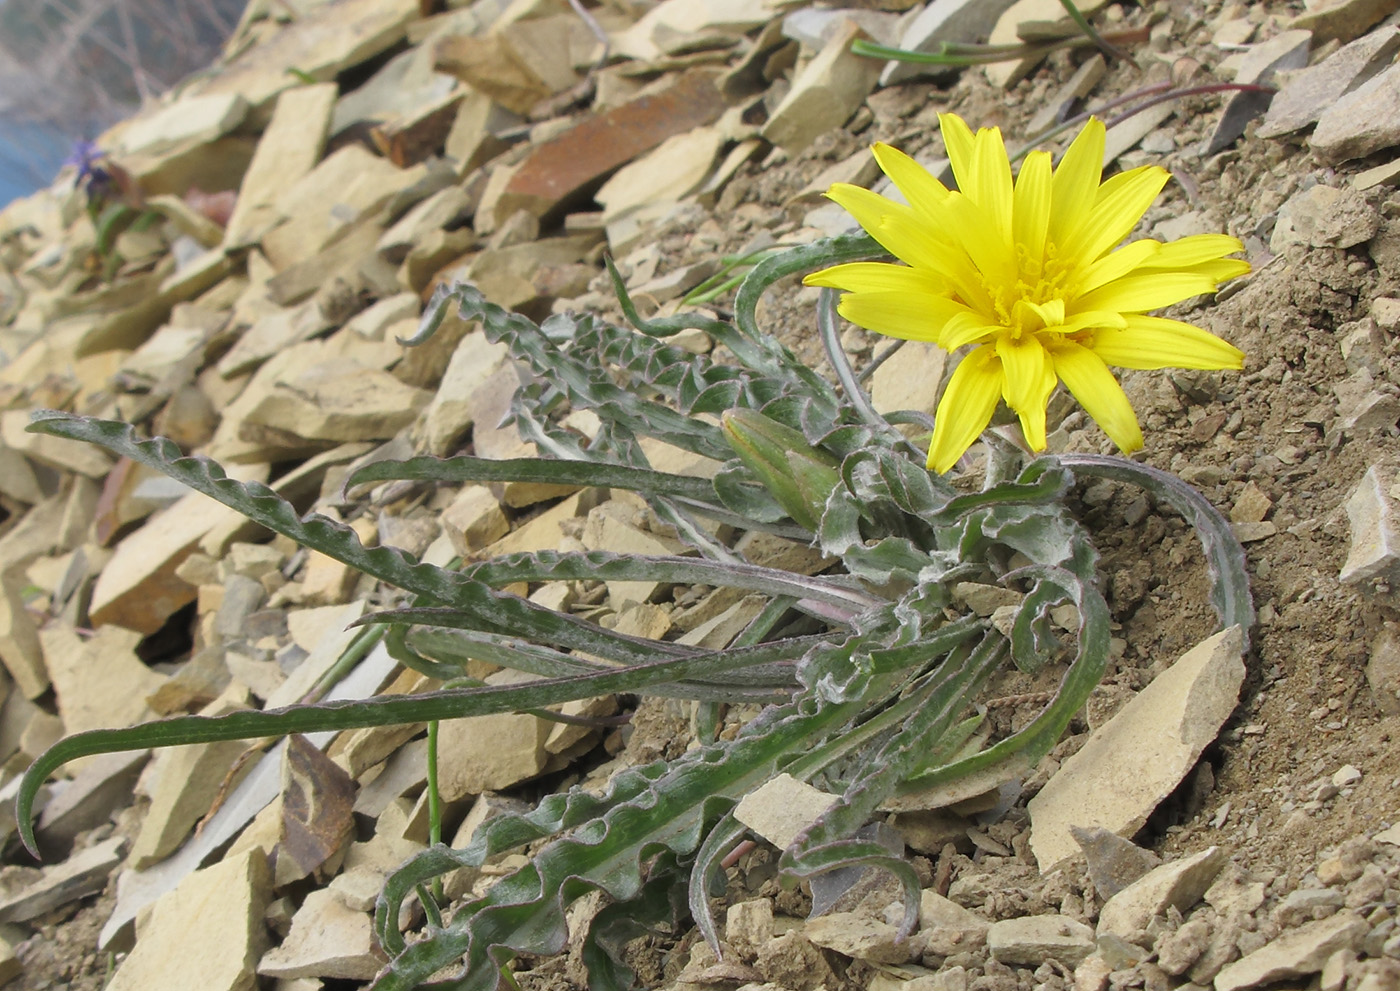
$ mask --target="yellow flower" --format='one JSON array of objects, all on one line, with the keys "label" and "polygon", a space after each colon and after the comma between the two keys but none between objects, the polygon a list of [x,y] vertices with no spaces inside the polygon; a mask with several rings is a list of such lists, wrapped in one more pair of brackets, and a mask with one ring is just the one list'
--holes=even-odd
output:
[{"label": "yellow flower", "polygon": [[903,264],[867,262],[838,265],[806,277],[805,284],[845,290],[838,310],[849,322],[892,337],[935,342],[950,353],[972,345],[952,375],[938,407],[927,465],[946,473],[987,426],[1000,399],[1019,416],[1027,443],[1037,452],[1046,446],[1046,403],[1060,380],[1124,453],[1143,447],[1139,422],[1108,365],[1127,368],[1241,369],[1243,353],[1217,336],[1185,322],[1149,316],[1145,313],[1217,289],[1221,282],[1249,271],[1248,262],[1224,257],[1243,248],[1237,238],[1206,233],[1164,243],[1144,238],[1119,247],[1170,178],[1161,167],[1143,166],[1100,181],[1106,128],[1092,118],[1053,169],[1049,152],[1031,151],[1014,179],[999,129],[980,129],[975,135],[958,116],[943,113],[940,124],[958,190],[952,192],[904,153],[880,143],[872,149],[880,166],[908,201],[908,207],[850,184],[834,184],[827,194]]}]

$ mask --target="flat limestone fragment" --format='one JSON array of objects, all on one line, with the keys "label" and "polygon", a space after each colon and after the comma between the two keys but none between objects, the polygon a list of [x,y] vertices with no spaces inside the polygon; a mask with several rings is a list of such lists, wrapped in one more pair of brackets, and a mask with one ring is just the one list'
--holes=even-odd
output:
[{"label": "flat limestone fragment", "polygon": [[761,133],[763,138],[781,147],[790,154],[797,154],[823,133],[841,125],[851,116],[875,87],[881,68],[879,61],[857,55],[850,51],[851,42],[859,38],[869,40],[869,36],[856,22],[849,20],[828,41],[822,49],[794,79],[791,89],[771,115]]},{"label": "flat limestone fragment", "polygon": [[0,903],[0,922],[19,922],[35,918],[78,899],[102,890],[111,872],[120,862],[125,838],[115,837],[75,854],[62,863],[45,868],[40,878],[12,897]]},{"label": "flat limestone fragment", "polygon": [[[249,746],[248,741],[223,741],[160,750],[156,755],[153,771],[156,775],[151,804],[131,851],[130,866],[140,870],[159,861],[176,849],[199,820],[206,816],[225,787],[225,776]],[[214,716],[248,708],[251,700],[245,687],[235,682],[216,700],[201,710],[200,715]],[[238,782],[236,777],[226,785],[230,788]]]},{"label": "flat limestone fragment", "polygon": [[1394,64],[1339,99],[1321,114],[1310,141],[1313,151],[1324,164],[1334,165],[1351,159],[1362,158],[1400,143],[1400,65]]},{"label": "flat limestone fragment", "polygon": [[[440,722],[439,734],[440,789],[444,800],[453,801],[466,796],[504,789],[539,775],[547,764],[549,755],[545,747],[553,725],[528,714],[500,713]],[[486,684],[510,684],[529,679],[509,670],[487,676]]]},{"label": "flat limestone fragment", "polygon": [[430,401],[429,393],[403,384],[387,372],[369,368],[347,359],[333,359],[313,366],[286,382],[274,385],[248,413],[244,422],[257,424],[309,440],[342,442],[389,438],[414,420],[418,410]]},{"label": "flat limestone fragment", "polygon": [[1157,867],[1110,898],[1101,910],[1098,925],[1098,933],[1111,932],[1126,938],[1134,932],[1145,928],[1154,917],[1173,907],[1184,914],[1202,897],[1226,863],[1226,853],[1218,847],[1213,846],[1192,856]]},{"label": "flat limestone fragment", "polygon": [[1339,98],[1363,83],[1385,67],[1400,48],[1400,30],[1392,26],[1371,33],[1350,43],[1316,65],[1300,70],[1288,79],[1271,102],[1265,119],[1256,132],[1258,138],[1272,137],[1305,127],[1317,121],[1321,114]]},{"label": "flat limestone fragment", "polygon": [[287,90],[279,96],[272,117],[259,142],[240,189],[236,204],[225,231],[224,242],[229,248],[252,243],[281,219],[275,204],[283,192],[315,166],[323,151],[338,89],[334,83],[321,83]]},{"label": "flat limestone fragment", "polygon": [[1231,991],[1270,984],[1319,972],[1330,957],[1338,951],[1356,949],[1369,930],[1369,925],[1362,917],[1349,910],[1344,910],[1328,918],[1308,923],[1287,932],[1225,968],[1216,977],[1214,983],[1216,991]]},{"label": "flat limestone fragment", "polygon": [[105,991],[174,991],[178,988],[198,988],[202,991],[253,991],[257,987],[254,965],[266,941],[263,915],[270,897],[270,882],[265,854],[255,849],[188,875],[179,885],[156,901],[146,922],[139,927],[136,945],[119,967]]},{"label": "flat limestone fragment", "polygon": [[1339,577],[1343,583],[1355,583],[1369,580],[1393,570],[1400,561],[1400,530],[1395,517],[1395,509],[1378,465],[1373,465],[1365,474],[1345,503],[1351,531],[1351,545]]},{"label": "flat limestone fragment", "polygon": [[[896,353],[876,369],[871,378],[871,403],[879,413],[886,414],[901,410],[915,410],[932,415],[937,407],[948,353],[932,342],[907,341]],[[915,427],[905,427],[912,431]]]},{"label": "flat limestone fragment", "polygon": [[281,92],[299,85],[298,78],[307,74],[319,82],[335,79],[344,69],[360,64],[403,40],[407,24],[421,16],[418,0],[344,0],[301,11],[284,27],[220,66],[220,71],[193,82],[189,89],[196,93],[238,93],[246,99],[253,115],[265,117],[273,101]]},{"label": "flat limestone fragment", "polygon": [[[1015,0],[934,0],[923,8],[905,28],[897,47],[906,50],[925,52],[936,51],[944,42],[973,43],[986,38],[999,19]],[[942,67],[920,65],[916,63],[891,60],[885,65],[880,79],[881,87],[888,87],[920,75],[939,74]]]},{"label": "flat limestone fragment", "polygon": [[803,929],[803,935],[817,945],[849,957],[874,963],[903,964],[911,958],[910,942],[899,940],[897,927],[870,915],[857,912],[836,912],[808,920]]},{"label": "flat limestone fragment", "polygon": [[1075,966],[1095,950],[1094,929],[1078,921],[1060,915],[1033,915],[995,922],[987,929],[987,946],[992,958],[1006,965],[1037,967],[1048,959],[1054,959],[1070,967]]},{"label": "flat limestone fragment", "polygon": [[1080,851],[1069,828],[1100,826],[1127,837],[1138,831],[1159,802],[1173,791],[1234,710],[1245,673],[1242,630],[1232,626],[1192,648],[1093,734],[1078,753],[1068,759],[1029,805],[1032,824],[1030,845],[1043,873],[1049,871]]},{"label": "flat limestone fragment", "polygon": [[291,930],[283,943],[264,955],[257,968],[260,975],[282,979],[312,977],[366,980],[373,978],[388,961],[375,940],[371,916],[367,913],[353,910],[344,905],[335,891],[324,889],[311,892],[293,918]]},{"label": "flat limestone fragment", "polygon": [[[99,946],[105,947],[126,930],[142,909],[179,885],[216,851],[225,846],[262,810],[278,797],[283,744],[279,743],[257,761],[253,770],[233,789],[219,809],[206,822],[200,832],[168,859],[146,871],[124,871],[118,876],[116,905],[99,938]],[[381,643],[345,678],[331,689],[325,700],[361,699],[374,695],[398,665]],[[306,735],[316,746],[325,746],[335,731],[322,731]],[[314,658],[307,658],[282,688],[289,686]],[[298,694],[277,703],[282,704],[303,695],[309,686],[309,680]],[[342,644],[334,647],[332,661],[340,654]],[[365,603],[359,602],[352,608],[362,611]],[[274,707],[273,699],[268,699],[268,708]],[[258,854],[265,859],[265,850]]]},{"label": "flat limestone fragment", "polygon": [[[97,580],[89,610],[93,625],[115,624],[147,635],[158,631],[173,612],[195,599],[196,589],[175,575],[176,570],[206,533],[233,517],[242,516],[201,493],[191,492],[122,540]],[[267,465],[228,466],[228,475],[240,481],[266,479]]]},{"label": "flat limestone fragment", "polygon": [[785,849],[804,831],[812,825],[836,803],[837,798],[791,776],[783,773],[751,792],[738,802],[733,813],[737,819],[779,849]]},{"label": "flat limestone fragment", "polygon": [[141,637],[138,633],[118,627],[104,627],[85,640],[72,627],[52,622],[39,635],[54,688],[58,710],[66,732],[71,734],[93,729],[125,727],[154,717],[145,700],[166,682],[166,677],[146,667],[134,653]]},{"label": "flat limestone fragment", "polygon": [[183,145],[209,142],[229,132],[241,122],[248,109],[247,102],[235,94],[183,98],[134,121],[120,131],[119,144],[126,153],[160,154]]},{"label": "flat limestone fragment", "polygon": [[48,689],[50,683],[38,637],[37,626],[26,608],[19,586],[20,582],[0,573],[0,659],[26,697],[32,699],[39,697]]}]

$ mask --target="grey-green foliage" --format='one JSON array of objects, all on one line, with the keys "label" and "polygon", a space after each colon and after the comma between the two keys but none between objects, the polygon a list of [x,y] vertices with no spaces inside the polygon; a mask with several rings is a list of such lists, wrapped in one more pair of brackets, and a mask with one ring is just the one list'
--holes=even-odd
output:
[{"label": "grey-green foliage", "polygon": [[[521,711],[608,692],[653,693],[689,699],[758,699],[771,703],[734,738],[617,774],[604,795],[575,790],[546,798],[532,813],[495,817],[463,851],[434,846],[391,876],[376,911],[376,932],[391,961],[373,984],[380,991],[426,987],[489,990],[516,953],[553,953],[565,946],[567,906],[590,889],[606,891],[612,905],[595,916],[583,948],[594,988],[619,988],[630,982],[619,948],[649,925],[678,922],[687,910],[709,940],[717,938],[707,904],[724,855],[743,834],[731,813],[739,798],[783,771],[839,796],[833,808],[782,854],[780,865],[789,879],[859,864],[890,870],[907,890],[906,932],[916,918],[917,882],[908,863],[855,834],[887,799],[915,789],[934,798],[975,794],[1024,775],[1052,747],[1103,673],[1108,654],[1108,611],[1095,582],[1095,553],[1086,530],[1064,509],[1073,466],[1047,457],[1005,471],[1002,457],[980,492],[960,491],[925,470],[916,451],[857,394],[849,399],[755,325],[754,307],[765,286],[790,272],[876,253],[868,238],[848,237],[764,260],[741,287],[734,323],[685,316],[644,323],[618,288],[633,330],[586,316],[553,316],[541,325],[489,303],[471,286],[457,286],[431,303],[419,341],[432,332],[452,304],[537,373],[512,404],[514,421],[545,457],[508,463],[465,458],[379,462],[359,470],[350,484],[405,478],[446,481],[539,480],[635,490],[694,547],[696,556],[646,558],[596,553],[520,553],[451,570],[425,565],[392,548],[365,549],[348,527],[315,515],[303,519],[266,485],[236,483],[206,459],[185,457],[169,441],[141,439],[129,425],[48,412],[37,414],[30,429],[96,443],[165,472],[274,530],[404,590],[412,600],[368,619],[389,627],[396,658],[442,678],[475,657],[541,676],[521,686],[456,688],[420,695],[171,720],[66,738],[35,762],[23,782],[18,813],[23,837],[32,849],[32,796],[48,773],[75,757],[115,750]],[[727,585],[769,597],[772,605],[729,649],[714,651],[626,636],[497,590],[513,582],[587,578]],[[1082,458],[1082,470],[1142,484],[1186,514],[1203,534],[1222,620],[1247,626],[1252,617],[1237,542],[1207,503],[1182,484],[1121,459]],[[977,693],[1006,662],[1033,672],[1054,658],[1067,661],[1059,690],[1038,718],[1010,737],[976,748]],[[398,930],[401,906],[434,878],[528,844],[536,848],[529,865],[407,937]],[[715,537],[706,519],[809,541],[843,563],[838,573],[813,577],[749,565]],[[1008,639],[979,617],[955,617],[950,590],[959,579],[1004,583],[1026,593]],[[640,442],[649,436],[722,462],[712,481],[653,471]],[[707,330],[733,359],[725,364],[669,345],[666,337],[695,325]],[[770,631],[791,608],[822,620],[826,633],[776,639]],[[595,410],[602,427],[591,442],[560,426],[558,414],[567,408]],[[1062,648],[1050,628],[1049,609],[1068,603],[1079,616],[1074,644]],[[859,389],[841,354],[831,351],[846,390]]]}]

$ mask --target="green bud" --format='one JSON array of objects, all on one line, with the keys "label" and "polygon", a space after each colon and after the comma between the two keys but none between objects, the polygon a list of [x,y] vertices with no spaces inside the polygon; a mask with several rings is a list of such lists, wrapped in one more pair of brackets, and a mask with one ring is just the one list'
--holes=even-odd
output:
[{"label": "green bud", "polygon": [[825,452],[812,447],[801,432],[750,409],[738,408],[722,414],[721,424],[726,439],[737,455],[765,486],[794,521],[810,530],[816,530],[829,493],[840,481],[835,459]]}]

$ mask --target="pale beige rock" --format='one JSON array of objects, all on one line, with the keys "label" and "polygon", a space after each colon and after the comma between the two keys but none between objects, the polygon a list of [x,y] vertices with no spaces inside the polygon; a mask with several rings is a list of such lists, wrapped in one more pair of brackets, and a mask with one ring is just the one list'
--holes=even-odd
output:
[{"label": "pale beige rock", "polygon": [[138,118],[120,130],[119,151],[125,153],[162,154],[183,145],[207,143],[231,131],[242,121],[248,110],[247,102],[235,94],[184,97],[152,113]]},{"label": "pale beige rock", "polygon": [[763,25],[772,15],[765,7],[745,0],[664,0],[644,14],[632,27],[613,36],[612,41],[615,52],[643,60],[656,58],[662,54],[663,48],[681,39],[689,39],[706,32],[743,33]]},{"label": "pale beige rock", "polygon": [[1045,872],[1079,852],[1069,827],[1101,826],[1121,835],[1131,835],[1141,827],[1157,804],[1173,791],[1234,709],[1245,672],[1241,657],[1243,634],[1236,626],[1212,636],[1189,651],[1095,732],[1076,755],[1068,759],[1030,803],[1032,851]]},{"label": "pale beige rock", "polygon": [[958,582],[953,589],[954,600],[970,609],[978,615],[984,617],[989,617],[999,608],[1019,606],[1022,596],[1018,591],[1000,586],[969,582]]},{"label": "pale beige rock", "polygon": [[188,875],[180,884],[157,900],[139,930],[136,945],[121,963],[107,987],[107,991],[166,991],[197,987],[202,991],[255,991],[254,963],[266,942],[263,913],[270,898],[270,881],[265,856],[256,851],[230,858]]},{"label": "pale beige rock", "polygon": [[498,135],[521,122],[521,118],[502,107],[484,93],[474,90],[469,92],[459,105],[453,125],[446,138],[444,151],[447,156],[455,161],[458,174],[464,176],[505,149],[506,143]]},{"label": "pale beige rock", "polygon": [[608,224],[643,207],[674,203],[697,191],[704,184],[725,138],[717,126],[697,128],[668,138],[647,154],[621,168],[599,189],[594,198],[603,208],[603,223]]},{"label": "pale beige rock", "polygon": [[1031,915],[992,923],[987,931],[987,947],[993,959],[1007,965],[1040,966],[1047,958],[1057,960],[1069,967],[1076,966],[1093,952],[1095,945],[1094,929],[1080,922],[1060,915]]},{"label": "pale beige rock", "polygon": [[744,597],[713,617],[695,626],[676,640],[680,643],[715,650],[726,648],[761,612],[768,600],[759,594]]},{"label": "pale beige rock", "polygon": [[329,319],[318,301],[313,299],[291,308],[279,308],[255,321],[219,361],[216,366],[225,379],[251,370],[274,355],[294,344],[312,339],[334,326],[334,322]]},{"label": "pale beige rock", "polygon": [[725,941],[742,954],[752,955],[773,936],[774,906],[771,898],[756,898],[730,906],[726,911],[725,926]]},{"label": "pale beige rock", "polygon": [[[637,512],[614,499],[590,512],[580,538],[586,549],[608,551],[620,554],[669,555],[693,553],[682,541],[645,530],[639,524]],[[662,583],[651,581],[631,581],[607,580],[609,595],[615,609],[620,610],[626,602],[642,603],[650,601]]]},{"label": "pale beige rock", "polygon": [[896,964],[908,962],[912,953],[908,940],[899,940],[897,927],[870,915],[858,912],[834,912],[807,921],[802,930],[803,935],[813,943],[851,958],[879,964]]},{"label": "pale beige rock", "polygon": [[268,259],[279,272],[312,257],[329,244],[355,221],[380,209],[394,196],[411,186],[426,174],[426,167],[418,166],[403,170],[353,143],[328,156],[306,175],[285,188],[275,207],[286,219],[262,239],[262,247]]},{"label": "pale beige rock", "polygon": [[1347,557],[1340,572],[1340,580],[1346,583],[1361,582],[1392,572],[1400,560],[1400,529],[1396,522],[1394,505],[1387,482],[1395,478],[1393,471],[1383,474],[1380,465],[1373,465],[1368,469],[1345,503],[1351,531],[1351,541]]},{"label": "pale beige rock", "polygon": [[1369,930],[1369,925],[1362,917],[1348,909],[1334,915],[1290,930],[1220,971],[1214,980],[1215,991],[1236,991],[1240,989],[1272,984],[1288,979],[1302,977],[1319,972],[1333,954],[1342,949],[1356,949]]},{"label": "pale beige rock", "polygon": [[26,608],[19,583],[0,572],[0,659],[25,697],[31,699],[37,698],[48,689],[50,682],[38,636],[38,626]]},{"label": "pale beige rock", "polygon": [[401,866],[405,860],[424,849],[424,844],[404,836],[410,825],[413,802],[403,797],[389,802],[378,817],[374,834],[369,841],[352,844],[343,864],[344,872],[368,869],[384,874]]},{"label": "pale beige rock", "polygon": [[[439,730],[439,787],[444,801],[455,801],[466,796],[504,789],[535,777],[545,768],[549,756],[545,748],[552,725],[533,716],[514,713],[498,714],[442,721]],[[531,679],[519,672],[504,670],[486,677],[486,683],[492,685],[514,684]]]},{"label": "pale beige rock", "polygon": [[194,81],[189,90],[195,93],[239,93],[246,99],[255,115],[264,116],[273,99],[281,92],[299,85],[297,76],[287,71],[291,67],[321,82],[335,79],[341,72],[393,47],[404,37],[407,24],[421,15],[418,0],[343,0],[339,3],[320,5],[299,13],[274,33],[219,67],[220,71]]},{"label": "pale beige rock", "polygon": [[[937,408],[948,355],[946,351],[931,342],[906,341],[895,354],[878,367],[871,377],[870,388],[872,405],[879,413],[886,414],[901,410],[915,410],[932,415]],[[901,428],[911,432],[919,428],[910,426]]]},{"label": "pale beige rock", "polygon": [[0,937],[0,987],[17,977],[23,970],[23,966],[17,957],[13,946],[8,938]]},{"label": "pale beige rock", "polygon": [[124,837],[112,837],[93,846],[75,853],[64,862],[43,868],[41,876],[12,896],[0,901],[0,922],[6,923],[26,921],[48,913],[64,905],[100,891],[105,887],[110,873],[121,863],[121,853],[126,841]]},{"label": "pale beige rock", "polygon": [[1138,930],[1145,929],[1154,917],[1165,914],[1170,907],[1185,914],[1199,901],[1226,863],[1228,857],[1222,849],[1213,846],[1194,855],[1159,866],[1113,895],[1101,909],[1097,931],[1101,933],[1110,932],[1127,938]]},{"label": "pale beige rock", "polygon": [[412,422],[420,408],[428,404],[431,397],[426,391],[405,385],[386,372],[365,367],[348,359],[332,359],[313,366],[275,385],[245,414],[244,421],[308,440],[340,442],[388,438]]},{"label": "pale beige rock", "polygon": [[1251,479],[1237,497],[1230,511],[1231,522],[1239,523],[1246,522],[1253,523],[1262,522],[1272,506],[1272,499]]},{"label": "pale beige rock", "polygon": [[850,52],[850,43],[858,38],[868,39],[868,35],[856,22],[848,20],[795,78],[787,95],[774,110],[761,131],[762,137],[792,154],[800,152],[820,135],[844,123],[876,86],[882,66],[880,60],[861,57]]},{"label": "pale beige rock", "polygon": [[290,611],[288,617],[288,628],[294,642],[308,651],[308,655],[297,667],[277,691],[267,699],[267,708],[293,704],[302,699],[340,657],[358,633],[358,628],[351,625],[366,612],[366,601],[359,600],[348,604]]},{"label": "pale beige rock", "polygon": [[391,262],[400,262],[419,241],[431,232],[438,231],[470,215],[473,204],[467,193],[461,186],[453,185],[440,190],[416,205],[384,232],[376,246],[377,254]]},{"label": "pale beige rock", "polygon": [[780,850],[788,848],[798,835],[810,827],[836,803],[837,798],[783,772],[743,797],[734,809],[734,817]]},{"label": "pale beige rock", "polygon": [[[360,572],[341,561],[318,551],[310,551],[301,580],[300,600],[303,604],[315,606],[331,606],[348,602],[359,580]],[[353,522],[351,526],[365,544],[372,543],[377,529],[373,520],[363,517]]]},{"label": "pale beige rock", "polygon": [[449,453],[453,445],[473,424],[474,395],[508,360],[508,347],[503,343],[491,343],[479,329],[466,335],[458,345],[443,374],[440,386],[422,414],[423,449],[428,453],[440,456]]},{"label": "pale beige rock", "polygon": [[275,204],[289,186],[311,171],[321,157],[338,89],[334,83],[319,83],[286,90],[279,96],[270,121],[262,136],[239,189],[238,199],[225,231],[224,244],[231,248],[254,242],[280,220]]},{"label": "pale beige rock", "polygon": [[482,485],[468,485],[462,489],[452,503],[443,512],[440,521],[459,556],[467,558],[509,532],[509,524],[495,496],[490,489]]},{"label": "pale beige rock", "polygon": [[[130,867],[140,870],[162,859],[177,848],[197,822],[209,813],[220,794],[236,785],[238,777],[225,781],[226,775],[251,744],[246,741],[225,741],[160,750],[155,756],[150,771],[154,781],[151,791],[151,803],[130,851]],[[213,716],[246,709],[252,704],[247,688],[235,682],[215,701],[200,711],[200,715]],[[245,771],[252,768],[252,761],[245,764]]]},{"label": "pale beige rock", "polygon": [[919,924],[921,931],[937,928],[947,928],[965,930],[986,930],[991,923],[953,901],[930,889],[922,889],[919,913]]},{"label": "pale beige rock", "polygon": [[47,434],[31,433],[26,429],[30,421],[29,411],[16,409],[0,413],[0,438],[7,447],[24,455],[34,461],[62,471],[71,471],[94,478],[103,478],[111,468],[113,460],[105,451],[95,445]]},{"label": "pale beige rock", "polygon": [[[157,631],[172,613],[195,598],[196,589],[174,575],[177,567],[192,552],[206,533],[240,514],[199,493],[191,492],[122,540],[96,582],[89,609],[93,625],[114,624],[147,634]],[[267,479],[267,465],[246,466],[226,466],[229,477],[242,481]]]},{"label": "pale beige rock", "polygon": [[[1013,44],[1020,42],[1019,29],[1028,22],[1054,22],[1067,21],[1064,8],[1055,0],[1017,0],[998,17],[987,39],[988,45]],[[1037,56],[1018,61],[1000,62],[984,66],[985,75],[995,85],[1008,88],[1027,75],[1044,56]],[[1085,0],[1075,4],[1085,16],[1092,15],[1103,7],[1108,0]]]},{"label": "pale beige rock", "polygon": [[372,979],[388,961],[373,935],[372,917],[367,913],[348,909],[334,891],[324,889],[311,892],[294,916],[291,929],[283,943],[264,954],[257,967],[257,972],[263,976],[281,978],[314,977],[365,980]]},{"label": "pale beige rock", "polygon": [[64,728],[70,734],[92,729],[124,727],[153,718],[145,699],[165,683],[166,677],[146,667],[134,653],[142,634],[115,626],[105,626],[86,640],[72,628],[60,623],[50,623],[39,635]]}]

